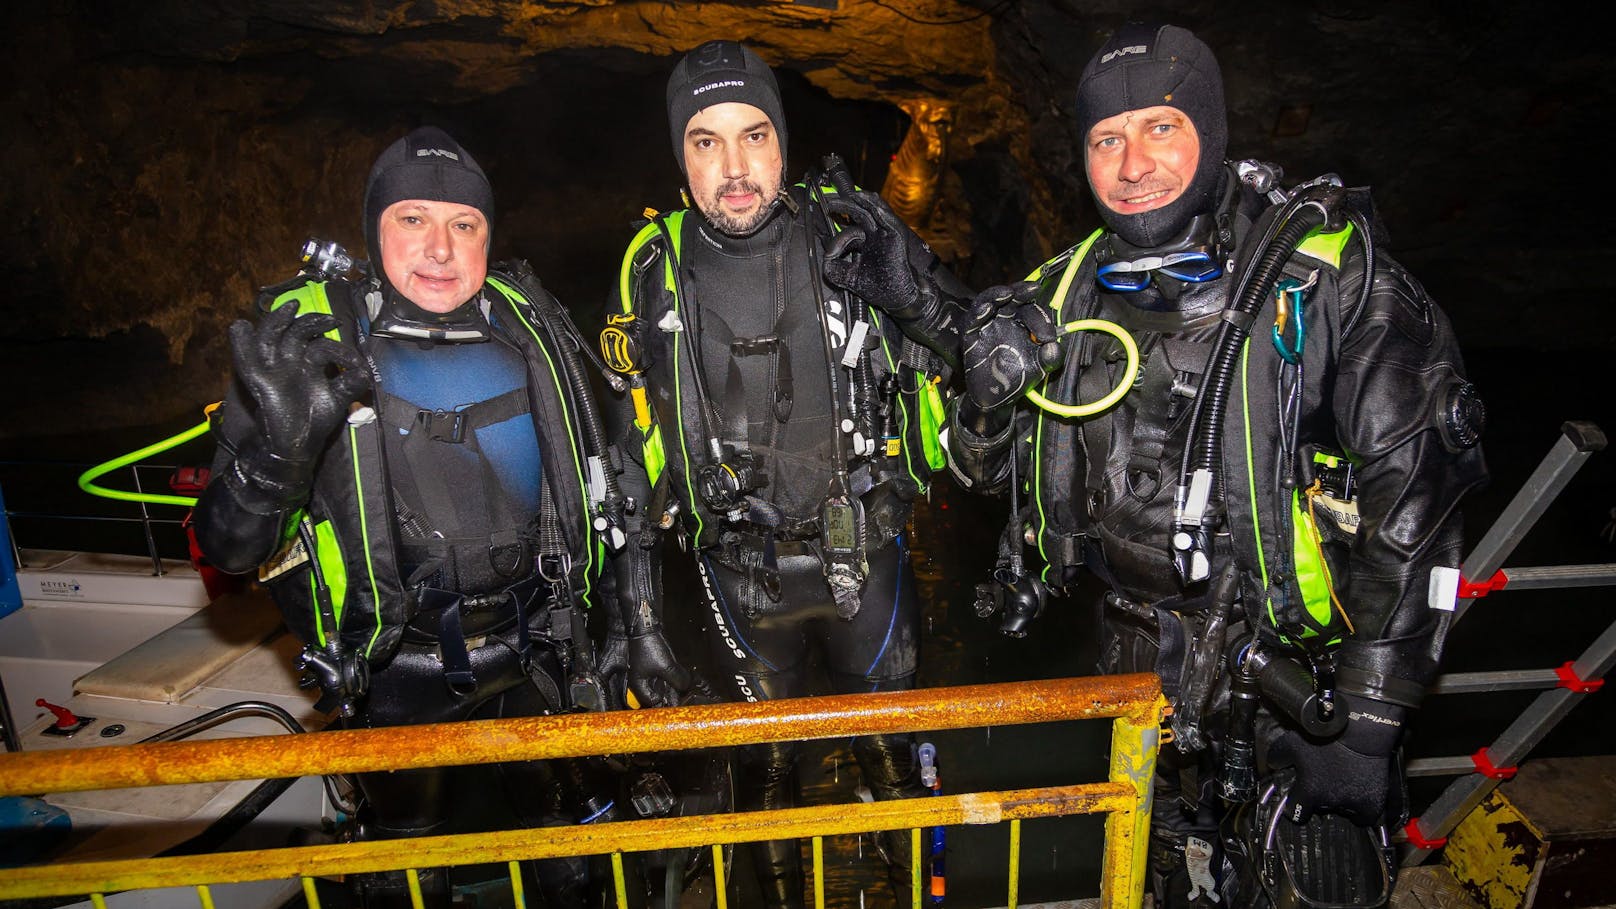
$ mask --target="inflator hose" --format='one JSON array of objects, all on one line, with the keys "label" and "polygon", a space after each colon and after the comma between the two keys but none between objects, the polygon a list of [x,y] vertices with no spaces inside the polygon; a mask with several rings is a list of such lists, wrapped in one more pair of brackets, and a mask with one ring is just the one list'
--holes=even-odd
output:
[{"label": "inflator hose", "polygon": [[1215,477],[1212,489],[1213,498],[1221,497],[1221,472],[1216,469],[1221,462],[1223,415],[1238,355],[1249,332],[1249,325],[1278,281],[1284,265],[1307,234],[1328,221],[1342,192],[1337,187],[1313,187],[1289,202],[1270,229],[1271,240],[1265,242],[1257,259],[1242,277],[1235,300],[1225,315],[1207,370],[1198,389],[1189,439],[1181,466],[1180,483],[1185,484],[1195,471],[1205,469]]},{"label": "inflator hose", "polygon": [[533,304],[534,310],[555,339],[589,450],[601,459],[604,484],[604,505],[613,521],[620,519],[623,498],[609,455],[608,437],[579,353],[583,343],[558,301],[541,286],[531,272],[524,269],[524,273],[513,275],[519,287]]}]

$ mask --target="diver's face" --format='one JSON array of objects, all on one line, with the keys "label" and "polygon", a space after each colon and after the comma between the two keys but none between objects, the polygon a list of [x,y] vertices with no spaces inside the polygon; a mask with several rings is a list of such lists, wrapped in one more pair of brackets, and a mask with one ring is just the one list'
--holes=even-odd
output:
[{"label": "diver's face", "polygon": [[378,235],[383,270],[394,288],[421,309],[436,313],[449,313],[480,291],[487,274],[489,231],[486,218],[479,210],[462,204],[423,200],[404,200],[387,207],[380,217]]},{"label": "diver's face", "polygon": [[683,150],[686,174],[694,203],[716,228],[731,235],[746,235],[764,221],[783,181],[783,164],[778,137],[768,116],[755,106],[739,102],[724,102],[701,110],[686,124]]},{"label": "diver's face", "polygon": [[1188,116],[1174,107],[1156,106],[1122,113],[1094,124],[1087,137],[1086,168],[1091,188],[1098,202],[1117,214],[1133,215],[1165,207],[1181,196],[1194,178],[1199,158],[1199,135]]}]

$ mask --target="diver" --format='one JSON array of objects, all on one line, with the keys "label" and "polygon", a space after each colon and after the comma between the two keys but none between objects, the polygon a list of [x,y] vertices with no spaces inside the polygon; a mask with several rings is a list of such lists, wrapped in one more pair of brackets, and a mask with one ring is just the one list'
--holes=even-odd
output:
[{"label": "diver", "polygon": [[[606,453],[605,432],[580,366],[582,345],[560,307],[522,261],[489,266],[494,200],[486,175],[467,150],[440,129],[422,126],[390,145],[375,161],[363,193],[363,233],[374,262],[354,281],[345,277],[354,264],[336,245],[308,244],[304,273],[260,294],[258,324],[238,320],[229,330],[236,378],[215,422],[218,445],[212,477],[196,509],[199,538],[208,557],[230,572],[258,571],[305,648],[298,663],[348,729],[604,709],[605,701],[583,615],[592,602],[610,598],[613,579],[601,563],[621,502],[614,483],[593,491],[581,480]],[[560,761],[358,774],[357,838],[380,839],[458,832],[509,823],[552,826],[581,822],[594,794],[580,789],[599,769]],[[545,860],[533,869],[549,907],[583,906],[587,881],[583,860]],[[358,897],[365,906],[410,906],[404,874],[359,875]],[[442,869],[425,869],[420,878],[430,904],[448,906],[451,882]]]},{"label": "diver", "polygon": [[1173,712],[1155,778],[1150,883],[1158,906],[1381,906],[1395,874],[1387,831],[1404,821],[1400,749],[1406,722],[1436,671],[1451,611],[1461,540],[1458,502],[1487,478],[1479,442],[1485,412],[1466,376],[1451,325],[1413,276],[1387,255],[1368,194],[1330,176],[1288,188],[1272,164],[1225,161],[1226,113],[1219,67],[1207,45],[1181,27],[1128,24],[1106,40],[1079,77],[1075,101],[1087,178],[1105,226],[1016,285],[989,289],[974,300],[963,356],[967,388],[949,422],[951,463],[979,489],[1009,491],[1012,504],[994,585],[982,591],[987,610],[999,604],[1008,629],[1024,630],[1051,593],[1072,589],[1087,568],[1108,588],[1101,609],[1101,671],[1159,673]]},{"label": "diver", "polygon": [[[818,649],[837,693],[906,690],[915,685],[920,617],[904,528],[914,499],[946,461],[938,435],[944,413],[941,393],[956,363],[965,291],[876,195],[856,189],[837,158],[796,186],[785,184],[786,125],[775,77],[760,57],[734,41],[709,41],[676,64],[665,90],[672,145],[695,208],[652,216],[629,245],[602,336],[604,358],[630,386],[621,404],[625,495],[644,506],[627,517],[632,577],[618,592],[633,602],[627,634],[609,638],[602,672],[625,672],[641,705],[671,704],[690,683],[688,671],[655,633],[661,626],[661,543],[670,533],[694,559],[705,601],[705,635],[726,697],[752,702],[808,695],[809,655]],[[788,808],[796,802],[796,742],[742,748],[737,773],[739,810]],[[851,745],[868,787],[878,800],[924,795],[911,735],[857,737]],[[767,906],[803,906],[803,877],[796,840],[759,843],[752,853]],[[907,836],[880,837],[901,905],[909,902],[911,861]],[[944,341],[917,343],[910,334]]]}]

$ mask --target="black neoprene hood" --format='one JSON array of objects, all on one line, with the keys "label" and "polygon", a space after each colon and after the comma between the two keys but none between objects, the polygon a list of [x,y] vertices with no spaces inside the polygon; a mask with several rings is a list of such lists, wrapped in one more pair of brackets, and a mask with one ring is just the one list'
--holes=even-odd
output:
[{"label": "black neoprene hood", "polygon": [[1196,215],[1212,211],[1217,202],[1227,141],[1227,119],[1220,68],[1209,47],[1188,30],[1175,26],[1128,23],[1107,39],[1086,66],[1078,82],[1076,108],[1079,134],[1085,145],[1089,131],[1098,122],[1125,112],[1158,106],[1170,106],[1183,112],[1195,126],[1201,150],[1194,178],[1181,196],[1163,208],[1132,215],[1118,214],[1096,199],[1100,215],[1114,232],[1133,245],[1147,250],[1168,241]]},{"label": "black neoprene hood", "polygon": [[739,102],[757,107],[767,115],[775,131],[783,161],[786,155],[787,131],[777,83],[770,67],[752,51],[735,41],[716,40],[707,42],[692,50],[676,64],[667,84],[666,101],[673,150],[680,167],[684,171],[684,135],[690,119],[707,107],[726,102]]},{"label": "black neoprene hood", "polygon": [[414,130],[385,149],[373,165],[367,181],[363,206],[364,230],[368,253],[374,259],[379,258],[378,235],[380,217],[388,207],[400,201],[415,199],[468,205],[480,211],[487,220],[490,236],[495,209],[491,186],[483,170],[461,145],[438,127],[424,126]]}]

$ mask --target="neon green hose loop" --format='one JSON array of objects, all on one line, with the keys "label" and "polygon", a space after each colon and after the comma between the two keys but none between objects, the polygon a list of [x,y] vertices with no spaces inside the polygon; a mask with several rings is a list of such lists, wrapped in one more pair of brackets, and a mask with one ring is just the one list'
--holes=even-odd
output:
[{"label": "neon green hose loop", "polygon": [[200,424],[171,437],[91,468],[78,477],[78,487],[89,494],[114,500],[185,506],[190,507],[196,504],[197,498],[167,494],[129,492],[109,489],[94,485],[93,481],[108,473],[184,443],[208,431],[210,426],[209,421],[205,420]]},{"label": "neon green hose loop", "polygon": [[1127,359],[1123,377],[1111,391],[1101,398],[1088,404],[1063,404],[1049,400],[1034,388],[1026,392],[1026,398],[1045,411],[1067,418],[1078,418],[1092,416],[1115,406],[1134,385],[1140,366],[1138,346],[1127,330],[1115,323],[1099,319],[1083,319],[1067,323],[1062,326],[1062,335],[1080,331],[1099,331],[1113,336],[1123,345]]}]

